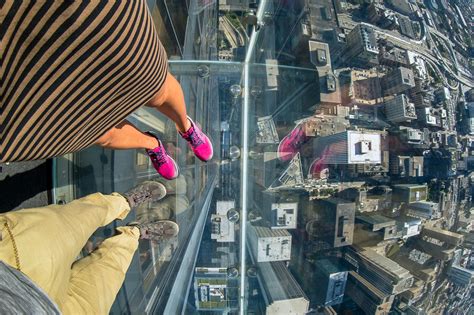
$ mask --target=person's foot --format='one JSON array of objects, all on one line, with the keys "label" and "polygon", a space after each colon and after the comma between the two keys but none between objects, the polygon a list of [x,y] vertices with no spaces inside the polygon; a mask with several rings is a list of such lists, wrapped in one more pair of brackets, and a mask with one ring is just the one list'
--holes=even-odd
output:
[{"label": "person's foot", "polygon": [[153,134],[149,132],[146,133],[158,139],[159,146],[155,148],[150,150],[146,150],[147,155],[149,156],[156,171],[164,178],[169,180],[174,179],[179,176],[179,169],[176,163],[167,153],[163,145],[159,139]]},{"label": "person's foot", "polygon": [[280,141],[277,151],[278,151],[278,158],[282,161],[288,161],[292,159],[296,154],[304,143],[305,143],[310,139],[306,135],[304,128],[304,123],[302,122],[297,124],[293,130]]},{"label": "person's foot", "polygon": [[213,149],[212,144],[209,139],[200,129],[193,121],[192,119],[188,117],[191,124],[191,127],[185,133],[179,132],[182,138],[188,142],[190,147],[194,153],[196,157],[197,157],[202,161],[207,162],[212,158],[213,154]]},{"label": "person's foot", "polygon": [[145,202],[155,200],[159,200],[165,197],[167,192],[165,186],[159,182],[153,181],[146,181],[136,186],[130,190],[122,194],[127,200],[131,208],[133,208]]},{"label": "person's foot", "polygon": [[140,231],[140,239],[144,239],[159,242],[175,237],[179,232],[179,228],[178,224],[172,221],[168,220],[157,220],[153,221],[141,223],[139,222],[131,222],[126,225],[133,226],[137,227]]}]

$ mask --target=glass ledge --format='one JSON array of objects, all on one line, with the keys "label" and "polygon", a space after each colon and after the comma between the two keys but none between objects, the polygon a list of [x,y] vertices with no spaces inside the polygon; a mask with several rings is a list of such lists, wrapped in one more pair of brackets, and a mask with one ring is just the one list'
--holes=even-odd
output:
[{"label": "glass ledge", "polygon": [[[466,7],[464,1],[378,1],[311,0],[283,1],[184,0],[180,1],[148,1],[160,38],[168,51],[170,70],[183,86],[189,115],[202,126],[214,144],[215,157],[207,164],[197,161],[178,137],[173,124],[156,112],[142,107],[128,118],[142,130],[154,130],[174,155],[182,172],[178,179],[168,182],[158,178],[143,151],[110,151],[95,147],[55,160],[55,202],[65,202],[95,192],[123,192],[140,182],[151,179],[161,181],[173,192],[162,201],[133,211],[129,216],[156,215],[177,221],[181,232],[175,240],[160,244],[141,243],[111,313],[152,314],[429,314],[467,310],[474,276],[471,209],[473,158],[472,117],[473,81],[467,66],[456,60],[470,60],[463,48],[450,38],[466,33],[458,27],[448,30],[439,22],[447,18],[453,26]],[[95,232],[88,248],[107,236],[119,222]]]}]

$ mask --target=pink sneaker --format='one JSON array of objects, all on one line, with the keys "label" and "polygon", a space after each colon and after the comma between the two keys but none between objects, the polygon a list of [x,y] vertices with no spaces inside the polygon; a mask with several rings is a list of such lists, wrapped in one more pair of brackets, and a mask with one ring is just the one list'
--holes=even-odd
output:
[{"label": "pink sneaker", "polygon": [[277,151],[278,151],[278,156],[281,161],[288,161],[292,159],[296,154],[299,150],[303,144],[309,140],[304,130],[304,123],[298,123],[293,130],[280,141]]},{"label": "pink sneaker", "polygon": [[[177,178],[179,174],[179,169],[175,161],[167,154],[165,149],[163,145],[159,139],[159,146],[152,150],[146,150],[146,152],[150,158],[154,167],[159,174],[165,179],[170,180]],[[157,137],[150,132],[146,132],[150,135]]]},{"label": "pink sneaker", "polygon": [[309,178],[316,179],[327,179],[329,176],[329,170],[327,166],[325,163],[323,158],[316,158],[311,164],[309,168],[308,175]]},{"label": "pink sneaker", "polygon": [[192,119],[188,117],[191,124],[191,126],[187,132],[183,133],[179,132],[182,138],[188,142],[190,147],[193,151],[196,157],[198,157],[201,161],[206,162],[212,158],[213,154],[213,149],[212,144],[209,139],[200,129],[193,121]]}]

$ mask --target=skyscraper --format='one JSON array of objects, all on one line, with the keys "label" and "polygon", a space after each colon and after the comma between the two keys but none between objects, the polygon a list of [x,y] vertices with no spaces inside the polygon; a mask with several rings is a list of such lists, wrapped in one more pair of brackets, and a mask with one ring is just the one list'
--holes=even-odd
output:
[{"label": "skyscraper", "polygon": [[299,284],[292,275],[286,266],[284,262],[264,262],[258,264],[259,275],[261,280],[260,283],[266,306],[266,314],[306,314],[309,308],[309,300]]},{"label": "skyscraper", "polygon": [[404,94],[400,94],[391,99],[385,101],[384,105],[387,118],[390,122],[398,123],[401,122],[408,122],[417,118],[414,104],[409,101],[408,97]]},{"label": "skyscraper", "polygon": [[448,271],[448,275],[451,280],[452,281],[458,285],[467,286],[474,282],[474,270],[467,269],[458,265],[453,264]]},{"label": "skyscraper", "polygon": [[412,70],[408,68],[400,67],[385,75],[382,79],[382,87],[384,95],[393,95],[401,93],[416,86],[415,83],[414,74]]},{"label": "skyscraper", "polygon": [[390,158],[390,174],[401,177],[420,177],[424,175],[423,171],[424,165],[424,156],[407,156],[391,155]]},{"label": "skyscraper", "polygon": [[365,313],[365,314],[382,315],[388,314],[391,308],[394,299],[393,296],[383,292],[376,286],[354,271],[350,271],[347,282],[346,293]]},{"label": "skyscraper", "polygon": [[314,214],[313,218],[309,213],[306,229],[311,239],[327,242],[331,247],[339,247],[351,245],[353,240],[353,235],[355,215],[355,204],[352,202],[336,198],[330,198],[330,199],[318,201],[315,205]]},{"label": "skyscraper", "polygon": [[336,305],[342,303],[344,296],[348,272],[340,268],[339,265],[334,263],[328,259],[324,259],[315,261],[315,269],[313,279],[313,283],[317,283],[318,285],[314,287],[315,298],[318,305],[329,306]]},{"label": "skyscraper", "polygon": [[249,241],[252,251],[254,259],[258,262],[283,261],[290,260],[291,254],[291,243],[292,239],[291,235],[287,230],[279,229],[271,229],[267,227],[259,226],[253,226],[249,224]]},{"label": "skyscraper", "polygon": [[376,38],[375,31],[371,25],[362,23],[356,26],[347,36],[347,41],[346,48],[343,54],[342,58],[348,63],[360,65],[373,65],[378,63],[378,55],[379,51]]},{"label": "skyscraper", "polygon": [[398,184],[393,186],[393,200],[399,202],[412,203],[410,202],[424,201],[427,199],[428,193],[428,188],[426,184],[421,185],[415,184]]},{"label": "skyscraper", "polygon": [[321,157],[325,164],[343,164],[377,164],[381,163],[381,134],[373,131],[357,131],[351,130],[340,133],[318,138],[315,141],[315,155]]},{"label": "skyscraper", "polygon": [[361,248],[352,246],[347,248],[345,255],[345,259],[358,270],[358,274],[364,278],[373,285],[386,294],[398,294],[406,290],[412,286],[414,280],[412,275],[404,268],[395,262],[388,258],[379,254],[371,249]]},{"label": "skyscraper", "polygon": [[297,221],[298,203],[272,203],[271,210],[271,219],[272,229],[295,229],[297,225]]}]

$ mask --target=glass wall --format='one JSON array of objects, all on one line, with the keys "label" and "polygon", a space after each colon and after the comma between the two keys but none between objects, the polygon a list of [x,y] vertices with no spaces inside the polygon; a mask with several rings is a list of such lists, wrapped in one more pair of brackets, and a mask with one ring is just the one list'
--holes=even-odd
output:
[{"label": "glass wall", "polygon": [[[181,225],[177,239],[161,244],[141,243],[111,313],[184,314],[208,313],[217,314],[417,314],[463,313],[471,308],[474,262],[471,211],[472,138],[469,128],[473,83],[468,67],[457,62],[467,58],[450,32],[461,32],[442,28],[436,21],[445,18],[458,24],[465,2],[448,2],[445,9],[435,9],[419,1],[279,0],[194,0],[186,1],[149,1],[149,7],[170,59],[170,70],[183,85],[189,113],[213,139],[215,157],[207,164],[197,161],[177,136],[174,125],[150,109],[142,108],[128,118],[141,129],[156,131],[180,166],[181,174],[174,182],[158,178],[143,151],[111,151],[94,148],[56,160],[56,202],[66,202],[93,192],[122,192],[149,178],[166,184],[169,194],[164,200],[135,209],[130,216],[169,218]],[[84,250],[84,255],[111,232],[115,225],[98,230]]]}]

